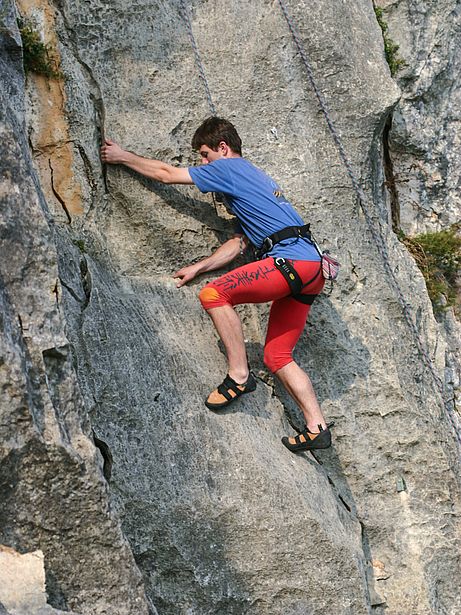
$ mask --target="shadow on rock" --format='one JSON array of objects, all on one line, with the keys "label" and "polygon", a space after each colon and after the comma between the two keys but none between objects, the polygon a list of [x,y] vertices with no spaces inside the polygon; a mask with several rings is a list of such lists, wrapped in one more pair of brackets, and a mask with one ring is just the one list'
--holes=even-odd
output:
[{"label": "shadow on rock", "polygon": [[[320,404],[327,401],[335,401],[340,400],[353,384],[357,377],[365,378],[369,372],[370,364],[370,353],[360,338],[352,336],[345,321],[341,317],[328,297],[322,296],[316,302],[309,316],[309,320],[294,352],[294,358],[304,370],[308,373]],[[301,412],[277,379],[275,378],[275,393],[284,405],[287,418],[292,426],[298,431],[305,425]]]},{"label": "shadow on rock", "polygon": [[[201,200],[188,195],[174,186],[170,185],[166,185],[143,176],[128,168],[127,167],[126,172],[139,182],[143,186],[158,196],[169,206],[173,208],[179,213],[192,217],[200,223],[204,225],[214,232],[219,240],[233,231],[235,223],[235,218],[230,219],[226,219],[220,216],[214,206],[210,202]],[[192,189],[187,186],[186,190]]]}]

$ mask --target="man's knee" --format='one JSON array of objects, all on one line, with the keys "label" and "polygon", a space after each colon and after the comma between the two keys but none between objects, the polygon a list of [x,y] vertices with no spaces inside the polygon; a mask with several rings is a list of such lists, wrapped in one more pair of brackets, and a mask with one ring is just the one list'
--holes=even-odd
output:
[{"label": "man's knee", "polygon": [[291,351],[284,351],[273,347],[269,344],[267,344],[264,349],[264,363],[269,370],[274,374],[278,371],[283,367],[293,361],[293,359]]},{"label": "man's knee", "polygon": [[199,294],[199,299],[204,309],[208,310],[209,309],[223,306],[228,304],[228,302],[219,292],[213,285],[207,285],[202,288]]}]

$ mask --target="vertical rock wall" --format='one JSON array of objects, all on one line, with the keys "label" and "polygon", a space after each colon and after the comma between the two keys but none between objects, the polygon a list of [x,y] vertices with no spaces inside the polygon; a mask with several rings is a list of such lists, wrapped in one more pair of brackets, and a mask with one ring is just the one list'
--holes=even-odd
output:
[{"label": "vertical rock wall", "polygon": [[[54,221],[50,216],[31,161],[24,120],[24,82],[20,41],[12,6],[2,21],[1,69],[3,78],[0,109],[1,207],[0,237],[1,247],[0,268],[1,336],[0,354],[1,388],[0,455],[1,529],[0,542],[22,553],[41,549],[44,554],[47,593],[50,605],[82,613],[109,614],[148,613],[141,579],[117,519],[113,516],[107,486],[103,478],[100,454],[93,444],[91,431],[76,378],[75,361],[66,335],[54,234]],[[41,600],[36,604],[30,602],[27,613],[48,612]],[[9,583],[8,576],[2,576],[0,583]]]},{"label": "vertical rock wall", "polygon": [[[390,163],[386,177],[391,196],[389,200],[394,211],[394,222],[408,235],[441,230],[461,221],[460,129],[461,113],[460,55],[459,50],[461,38],[461,5],[455,0],[436,2],[391,2],[380,0],[376,3],[384,9],[384,18],[388,25],[388,36],[399,45],[398,56],[406,64],[395,76],[403,94],[394,111],[386,139]],[[461,326],[453,309],[438,314],[447,341],[445,378],[448,392],[454,398],[456,408],[461,406]],[[458,287],[457,310],[461,304],[461,293]]]},{"label": "vertical rock wall", "polygon": [[461,8],[456,0],[414,2],[410,1],[396,2],[381,0],[377,3],[385,9],[385,18],[389,27],[389,35],[399,46],[399,55],[406,64],[396,77],[402,90],[402,97],[394,113],[390,141],[402,228],[406,233],[413,234],[420,232],[438,230],[459,221],[461,216],[460,184],[460,151],[461,85],[459,79],[460,70]]},{"label": "vertical rock wall", "polygon": [[[459,454],[432,380],[422,364],[377,251],[303,71],[277,2],[193,2],[192,23],[218,112],[236,122],[248,157],[277,178],[302,215],[313,224],[318,239],[335,250],[343,263],[343,275],[333,295],[317,300],[296,357],[309,370],[327,417],[336,421],[333,448],[318,455],[289,455],[279,437],[291,429],[284,416],[299,420],[291,403],[265,370],[261,357],[267,311],[264,306],[242,309],[250,360],[259,378],[258,390],[218,417],[206,411],[202,400],[224,373],[225,361],[211,325],[195,297],[204,279],[178,291],[170,274],[189,260],[205,256],[232,232],[232,220],[197,190],[158,186],[120,168],[101,169],[97,150],[104,133],[139,153],[181,164],[196,163],[188,143],[195,127],[209,112],[178,2],[61,2],[54,4],[28,3],[20,8],[35,15],[45,32],[56,32],[66,87],[46,86],[28,79],[28,134],[42,188],[34,185],[31,166],[20,183],[35,189],[34,232],[35,246],[28,226],[21,237],[12,234],[10,253],[18,253],[18,266],[8,263],[5,276],[20,270],[21,288],[37,288],[41,299],[24,301],[9,276],[5,281],[9,299],[5,332],[12,331],[19,302],[34,319],[61,324],[64,310],[67,336],[52,344],[33,329],[30,344],[39,350],[34,369],[60,384],[49,393],[55,424],[70,424],[66,456],[87,455],[82,481],[93,495],[72,513],[84,523],[73,535],[64,565],[52,547],[63,540],[61,526],[69,510],[44,535],[10,517],[5,542],[17,548],[41,547],[50,563],[47,583],[56,604],[84,613],[145,611],[139,577],[113,518],[120,518],[152,607],[162,614],[299,614],[325,615],[456,614],[459,610]],[[393,269],[411,305],[416,325],[440,374],[445,366],[445,343],[435,323],[421,274],[392,233],[382,165],[382,131],[400,94],[384,62],[381,33],[370,2],[290,3],[315,73],[354,166],[375,203],[374,223],[383,229]],[[8,472],[20,475],[18,485],[39,502],[36,483],[51,489],[48,474],[35,475],[46,463],[22,465],[15,461]],[[54,262],[38,266],[44,277],[26,276],[28,254],[53,255],[52,240],[57,247],[59,275]],[[74,476],[57,438],[55,459],[59,492]],[[15,132],[22,134],[22,82],[15,80]],[[108,572],[88,564],[78,548],[92,561],[115,559],[110,583],[100,580]],[[41,295],[49,277],[60,278],[51,308]],[[31,381],[28,363],[17,350],[14,364],[26,383]],[[90,423],[105,463],[99,467],[89,437]],[[12,491],[8,505],[30,511],[25,498]],[[53,578],[76,560],[80,565],[54,585]],[[13,150],[12,159],[29,160],[24,149]],[[34,401],[28,396],[24,412],[34,414]],[[10,334],[8,348],[23,347]],[[4,229],[12,229],[13,217],[5,216]],[[93,587],[106,587],[96,599]],[[64,146],[65,163],[56,162]],[[16,430],[15,417],[4,422]],[[87,523],[95,532],[86,540]],[[19,194],[12,184],[5,193]]]}]

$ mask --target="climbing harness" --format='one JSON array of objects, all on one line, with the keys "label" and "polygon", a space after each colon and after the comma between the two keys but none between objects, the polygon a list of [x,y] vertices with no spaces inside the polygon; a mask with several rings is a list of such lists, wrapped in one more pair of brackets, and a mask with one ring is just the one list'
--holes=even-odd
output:
[{"label": "climbing harness", "polygon": [[331,118],[327,104],[315,81],[312,69],[306,53],[301,42],[298,31],[288,11],[284,0],[278,0],[280,6],[288,25],[291,34],[302,61],[309,81],[316,96],[329,129],[356,194],[369,230],[382,259],[384,268],[389,278],[390,284],[396,293],[398,300],[403,312],[404,318],[412,334],[418,350],[426,367],[431,375],[453,428],[458,445],[461,446],[461,438],[460,429],[456,421],[452,407],[452,400],[445,399],[445,392],[443,382],[436,372],[431,359],[421,339],[412,317],[410,307],[406,302],[399,284],[391,267],[383,233],[380,227],[376,228],[372,220],[367,198],[353,170],[349,159]]},{"label": "climbing harness", "polygon": [[263,257],[264,255],[272,250],[275,244],[290,238],[307,238],[312,243],[310,228],[310,224],[306,224],[302,226],[292,226],[286,227],[270,235],[263,240],[260,248],[256,250],[256,255],[258,259]]},{"label": "climbing harness", "polygon": [[315,275],[305,283],[303,283],[301,278],[290,261],[282,257],[276,257],[274,260],[274,265],[284,277],[290,288],[292,297],[303,304],[312,305],[318,294],[303,294],[302,290],[307,287],[318,278],[322,271],[320,264],[319,263],[319,268]]},{"label": "climbing harness", "polygon": [[[255,251],[256,258],[260,259],[267,253],[271,251],[276,244],[287,239],[294,238],[306,238],[315,248],[320,257],[320,266],[318,274],[308,282],[303,285],[300,277],[291,263],[285,259],[281,258],[274,259],[275,265],[284,276],[290,287],[293,297],[307,304],[306,298],[309,295],[300,295],[301,290],[316,279],[321,272],[325,280],[332,282],[337,279],[340,267],[340,263],[330,255],[328,250],[322,251],[313,237],[310,228],[310,224],[306,224],[301,226],[294,226],[286,227],[272,234],[264,239],[260,249]],[[332,289],[331,285],[330,294]]]},{"label": "climbing harness", "polygon": [[[461,447],[461,437],[460,428],[457,424],[452,406],[452,400],[445,399],[445,392],[443,382],[436,372],[431,359],[422,341],[412,317],[410,306],[406,301],[397,279],[392,269],[382,229],[374,224],[366,196],[355,174],[342,142],[331,118],[327,104],[316,83],[313,72],[296,27],[289,13],[284,0],[277,0],[280,6],[301,59],[309,82],[315,94],[326,122],[357,197],[358,201],[363,212],[368,229],[380,255],[391,286],[395,292],[403,313],[404,319],[412,335],[418,351],[423,360],[425,366],[431,375],[453,428],[458,445]],[[196,41],[193,32],[189,13],[185,0],[180,0],[181,11],[186,24],[200,77],[204,85],[207,99],[212,115],[216,115],[216,109],[214,105]]]},{"label": "climbing harness", "polygon": [[326,281],[333,281],[337,279],[341,264],[333,257],[332,257],[329,250],[322,251],[312,235],[310,228],[310,224],[306,224],[302,226],[294,226],[286,227],[272,234],[264,239],[260,248],[254,250],[256,259],[261,259],[264,255],[270,252],[276,244],[290,238],[306,238],[315,248],[320,257],[322,275]]}]

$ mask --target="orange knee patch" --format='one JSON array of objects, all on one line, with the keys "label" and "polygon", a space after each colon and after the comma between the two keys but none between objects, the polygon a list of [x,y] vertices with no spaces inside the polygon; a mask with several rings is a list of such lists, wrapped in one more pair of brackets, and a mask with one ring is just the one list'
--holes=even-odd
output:
[{"label": "orange knee patch", "polygon": [[222,300],[219,293],[215,288],[210,286],[206,286],[200,291],[199,296],[200,301],[204,308],[213,307],[213,304],[223,301]]}]

